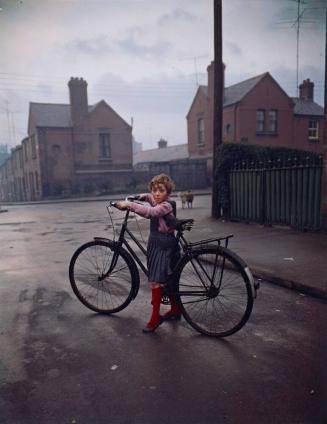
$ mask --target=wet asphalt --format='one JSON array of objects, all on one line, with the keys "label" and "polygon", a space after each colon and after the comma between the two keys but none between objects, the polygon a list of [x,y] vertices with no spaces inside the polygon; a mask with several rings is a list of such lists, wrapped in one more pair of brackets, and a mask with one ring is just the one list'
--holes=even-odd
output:
[{"label": "wet asphalt", "polygon": [[[327,347],[327,305],[326,301],[263,282],[250,319],[243,329],[229,338],[218,340],[199,335],[183,320],[179,323],[164,323],[155,334],[146,335],[140,332],[150,312],[149,289],[143,275],[139,295],[125,310],[114,316],[100,316],[85,308],[76,298],[70,287],[68,276],[68,265],[71,256],[78,246],[96,236],[110,236],[105,204],[101,202],[46,205],[10,206],[7,212],[0,215],[1,244],[0,249],[0,424],[95,423],[231,423],[325,424],[327,420],[327,373],[325,363]],[[204,215],[208,214],[209,196],[202,196],[194,206]],[[145,221],[131,224],[136,228],[139,224],[146,239]],[[179,216],[189,215],[190,211],[178,210]]]}]

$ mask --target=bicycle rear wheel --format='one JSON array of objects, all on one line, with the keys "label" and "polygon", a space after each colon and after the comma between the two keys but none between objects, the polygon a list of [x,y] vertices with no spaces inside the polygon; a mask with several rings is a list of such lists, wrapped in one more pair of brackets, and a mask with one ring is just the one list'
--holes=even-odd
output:
[{"label": "bicycle rear wheel", "polygon": [[227,249],[222,247],[208,247],[195,250],[187,257],[180,274],[178,297],[184,318],[196,330],[206,335],[216,337],[226,337],[236,332],[242,328],[249,318],[253,307],[253,298],[251,285],[245,269],[245,265],[237,256]]},{"label": "bicycle rear wheel", "polygon": [[100,240],[94,240],[83,245],[73,254],[69,267],[69,276],[71,285],[74,292],[78,299],[87,307],[95,312],[109,314],[118,312],[125,308],[135,296],[137,292],[139,275],[135,264],[128,252],[108,242]]}]

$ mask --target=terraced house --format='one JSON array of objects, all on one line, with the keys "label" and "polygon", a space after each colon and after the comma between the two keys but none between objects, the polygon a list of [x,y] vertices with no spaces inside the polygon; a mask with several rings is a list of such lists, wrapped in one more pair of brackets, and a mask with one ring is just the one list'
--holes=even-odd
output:
[{"label": "terraced house", "polygon": [[88,105],[87,90],[87,82],[81,78],[71,78],[68,84],[69,90],[70,104],[30,103],[28,123],[28,134],[16,148],[12,150],[10,157],[0,166],[0,199],[12,201],[27,200],[37,200],[52,196],[106,192],[114,188],[118,190],[128,184],[131,177],[132,163],[132,127],[125,121],[103,100],[92,106]]},{"label": "terraced house", "polygon": [[[299,87],[299,97],[290,97],[270,74],[267,72],[230,86],[224,88],[223,119],[223,142],[237,142],[263,145],[282,146],[305,150],[309,150],[321,153],[323,149],[324,109],[314,101],[314,83],[307,78]],[[208,86],[199,86],[187,115],[188,142],[190,158],[206,158],[210,167],[212,164],[213,138],[213,98],[214,76],[214,61],[207,67],[208,77]]]}]

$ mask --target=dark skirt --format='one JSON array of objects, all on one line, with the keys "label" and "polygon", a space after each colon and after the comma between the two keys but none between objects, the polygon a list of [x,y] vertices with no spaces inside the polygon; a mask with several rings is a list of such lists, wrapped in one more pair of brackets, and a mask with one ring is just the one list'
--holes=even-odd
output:
[{"label": "dark skirt", "polygon": [[147,256],[148,278],[149,282],[155,282],[163,284],[167,284],[173,269],[176,263],[176,256],[178,256],[179,246],[174,234],[166,234],[157,232],[159,233],[150,234],[147,247]]}]

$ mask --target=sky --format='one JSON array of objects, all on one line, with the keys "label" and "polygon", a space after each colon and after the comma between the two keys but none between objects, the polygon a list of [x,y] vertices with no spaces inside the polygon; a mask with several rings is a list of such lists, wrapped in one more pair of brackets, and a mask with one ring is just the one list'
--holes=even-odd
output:
[{"label": "sky", "polygon": [[[186,116],[199,85],[207,85],[207,67],[213,59],[214,43],[213,0],[0,0],[0,144],[7,144],[11,148],[19,144],[27,134],[29,102],[69,104],[68,82],[71,77],[83,77],[88,83],[88,99],[90,106],[103,99],[129,124],[133,123],[133,135],[136,141],[141,142],[144,150],[157,147],[158,139],[163,138],[171,145],[187,143]],[[268,71],[290,96],[296,96],[297,62],[297,32],[298,0],[222,0],[223,16],[223,60],[226,66],[224,85],[228,86]],[[324,90],[325,33],[326,0],[300,0],[299,58],[298,81],[309,78],[315,83],[315,101],[323,106]]]}]

